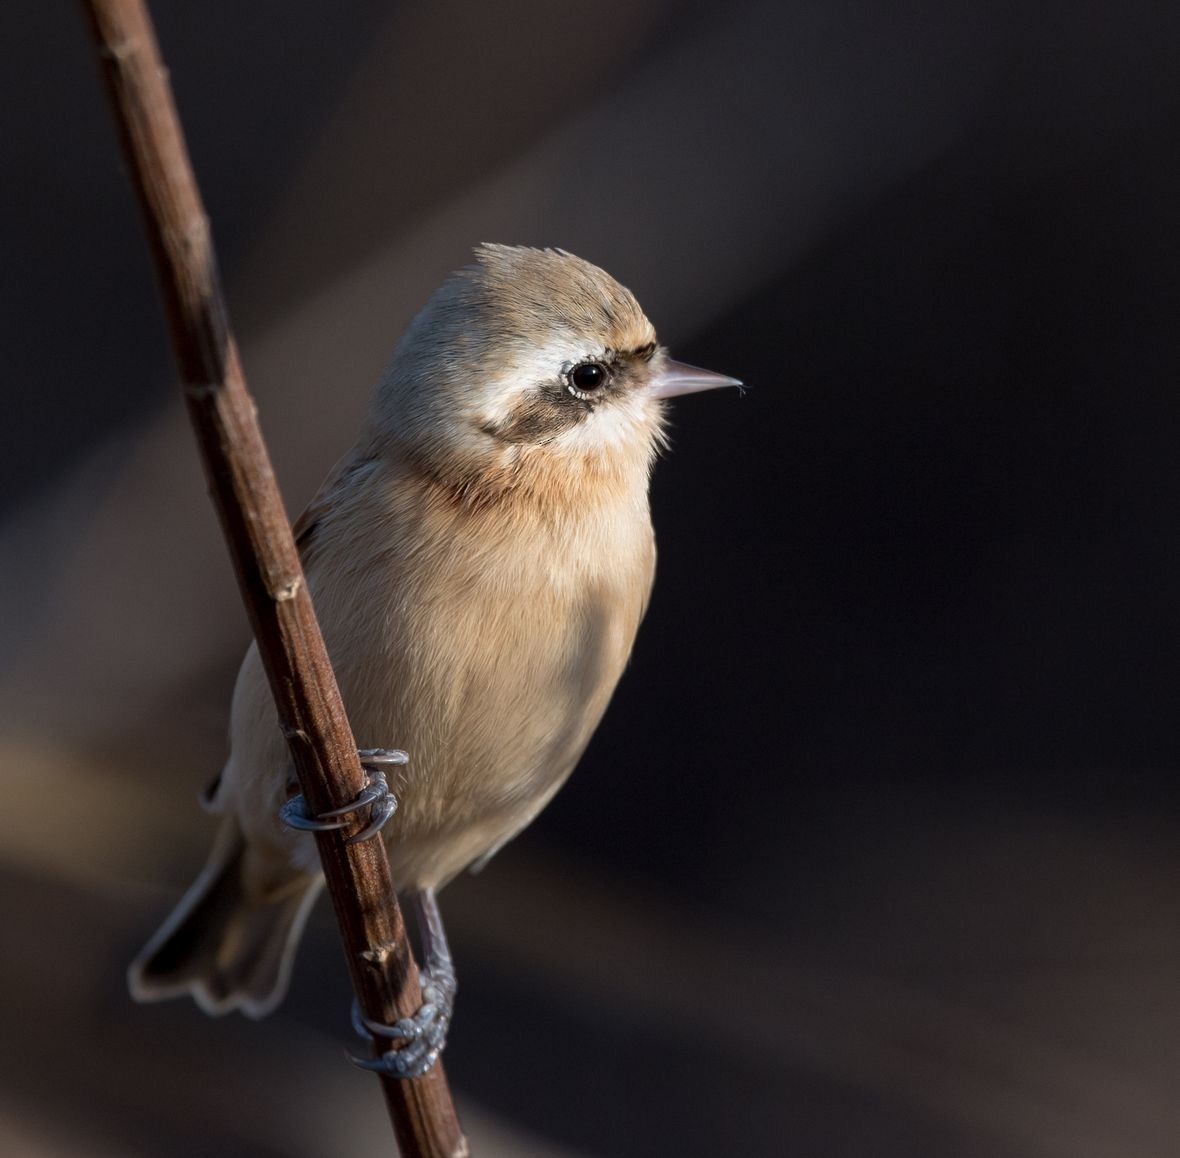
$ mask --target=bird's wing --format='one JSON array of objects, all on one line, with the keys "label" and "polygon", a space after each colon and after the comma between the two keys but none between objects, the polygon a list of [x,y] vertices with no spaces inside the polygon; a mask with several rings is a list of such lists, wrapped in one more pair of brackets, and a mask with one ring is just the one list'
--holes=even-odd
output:
[{"label": "bird's wing", "polygon": [[[322,528],[333,509],[337,508],[345,492],[361,478],[367,475],[375,465],[375,460],[354,449],[340,460],[325,479],[315,496],[293,525],[293,533],[303,566],[308,569],[314,559],[318,532]],[[220,811],[219,791],[223,782],[220,770],[201,795],[201,803],[208,811]]]},{"label": "bird's wing", "polygon": [[318,535],[333,510],[339,509],[344,494],[375,467],[375,460],[354,449],[340,460],[325,479],[314,497],[293,525],[293,533],[303,566],[306,570],[314,560]]}]

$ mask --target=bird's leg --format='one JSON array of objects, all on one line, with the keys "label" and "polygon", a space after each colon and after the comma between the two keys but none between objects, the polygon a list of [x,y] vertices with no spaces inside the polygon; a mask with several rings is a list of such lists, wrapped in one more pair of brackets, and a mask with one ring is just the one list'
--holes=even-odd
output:
[{"label": "bird's leg", "polygon": [[410,898],[422,943],[425,965],[420,974],[424,1003],[413,1017],[401,1019],[390,1027],[365,1018],[354,1001],[352,1022],[358,1034],[371,1040],[376,1038],[402,1042],[401,1046],[392,1046],[376,1058],[351,1058],[357,1066],[401,1078],[420,1078],[434,1065],[443,1050],[452,1014],[457,983],[453,964],[434,890],[428,887],[413,893]]},{"label": "bird's leg", "polygon": [[408,755],[403,751],[392,749],[364,749],[358,751],[360,762],[367,774],[366,784],[354,800],[342,807],[316,815],[311,814],[301,793],[290,797],[279,810],[280,819],[290,827],[306,831],[324,831],[346,827],[350,822],[347,815],[363,808],[369,808],[368,822],[362,830],[348,839],[347,844],[354,844],[376,835],[395,813],[398,803],[388,785],[384,768],[391,765],[404,765],[408,763]]}]

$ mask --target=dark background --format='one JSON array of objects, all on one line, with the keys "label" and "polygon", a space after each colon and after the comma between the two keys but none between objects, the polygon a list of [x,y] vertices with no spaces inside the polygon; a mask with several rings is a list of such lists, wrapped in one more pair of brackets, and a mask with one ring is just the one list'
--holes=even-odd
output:
[{"label": "dark background", "polygon": [[[1163,1158],[1180,1135],[1180,718],[1180,557],[1180,226],[1180,15],[1173,4],[708,3],[391,5],[349,3],[155,4],[158,26],[218,242],[245,361],[290,506],[297,510],[348,442],[395,337],[441,278],[480,240],[562,245],[607,268],[634,290],[677,357],[742,377],[752,389],[684,399],[652,489],[661,563],[653,605],[612,708],[574,778],[535,825],[486,870],[443,894],[462,983],[447,1064],[479,1155],[852,1155]],[[0,1147],[15,1154],[140,1155],[388,1153],[377,1088],[342,1062],[349,994],[328,918],[321,912],[299,962],[290,1000],[270,1022],[208,1021],[189,1006],[131,1007],[121,969],[201,863],[210,830],[194,796],[222,759],[229,687],[248,634],[181,417],[144,251],[80,18],[69,5],[16,4],[0,106],[0,288],[9,420],[0,427],[0,639],[7,805],[0,810],[6,1040],[0,1067]]]}]

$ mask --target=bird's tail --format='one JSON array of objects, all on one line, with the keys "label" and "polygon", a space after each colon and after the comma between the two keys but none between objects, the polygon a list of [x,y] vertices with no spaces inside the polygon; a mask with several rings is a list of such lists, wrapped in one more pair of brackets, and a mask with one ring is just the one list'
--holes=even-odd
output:
[{"label": "bird's tail", "polygon": [[237,1008],[250,1017],[261,1017],[272,1011],[286,994],[295,950],[323,878],[284,870],[280,876],[261,873],[234,817],[225,817],[202,873],[128,969],[128,986],[135,1001],[150,1002],[190,994],[205,1012],[218,1016]]}]

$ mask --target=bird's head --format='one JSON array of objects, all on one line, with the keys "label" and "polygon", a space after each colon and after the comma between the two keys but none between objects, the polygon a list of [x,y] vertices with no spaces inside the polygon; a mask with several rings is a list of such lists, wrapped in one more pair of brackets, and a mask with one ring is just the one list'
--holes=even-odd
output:
[{"label": "bird's head", "polygon": [[371,422],[382,441],[389,440],[418,467],[469,497],[479,498],[522,488],[568,487],[590,477],[614,479],[624,486],[646,478],[662,437],[664,398],[738,382],[733,379],[670,361],[632,293],[599,268],[561,250],[483,244],[475,250],[476,262],[451,274],[409,326],[378,389]]}]

